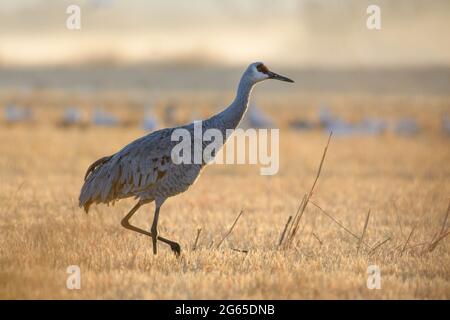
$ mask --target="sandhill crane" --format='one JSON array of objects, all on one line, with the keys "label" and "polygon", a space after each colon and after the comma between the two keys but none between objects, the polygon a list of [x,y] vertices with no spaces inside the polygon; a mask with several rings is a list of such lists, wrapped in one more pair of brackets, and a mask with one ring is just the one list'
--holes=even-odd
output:
[{"label": "sandhill crane", "polygon": [[157,128],[158,124],[156,119],[153,113],[153,109],[152,106],[147,106],[145,111],[144,118],[142,123],[142,127],[147,131],[153,131]]},{"label": "sandhill crane", "polygon": [[385,132],[387,128],[387,124],[384,120],[376,118],[366,117],[362,122],[357,125],[357,132],[360,134],[375,135],[377,135],[381,134]]},{"label": "sandhill crane", "polygon": [[255,103],[251,103],[248,109],[247,124],[248,127],[257,129],[262,128],[272,128],[275,126],[273,121],[264,113],[257,107]]},{"label": "sandhill crane", "polygon": [[400,135],[405,136],[413,136],[419,133],[420,129],[418,124],[416,120],[412,118],[403,118],[399,120],[398,120],[395,126],[395,132]]},{"label": "sandhill crane", "polygon": [[119,123],[118,119],[112,114],[98,107],[97,106],[94,110],[92,117],[92,122],[93,120],[94,125],[101,126],[106,126],[110,127],[117,126]]},{"label": "sandhill crane", "polygon": [[314,129],[315,125],[311,122],[307,120],[303,119],[295,119],[289,122],[289,128],[297,130],[310,130]]},{"label": "sandhill crane", "polygon": [[319,125],[325,128],[326,128],[332,124],[335,120],[335,119],[328,105],[322,104],[319,107],[318,111]]},{"label": "sandhill crane", "polygon": [[334,116],[333,115],[328,107],[323,104],[319,109],[319,124],[323,127],[329,132],[333,132],[334,135],[339,136],[371,135],[377,135],[383,133],[387,128],[386,122],[381,119],[367,117],[360,122],[355,124],[349,123]]},{"label": "sandhill crane", "polygon": [[164,116],[163,120],[165,125],[171,126],[176,124],[176,104],[173,102],[171,102],[165,107],[164,112]]},{"label": "sandhill crane", "polygon": [[16,105],[11,104],[7,106],[6,105],[4,112],[5,117],[5,121],[10,124],[18,123],[23,122],[30,122],[33,118],[33,114],[31,109],[29,108],[24,108],[16,106]]},{"label": "sandhill crane", "polygon": [[68,106],[64,111],[63,117],[61,123],[62,126],[72,126],[79,125],[81,122],[82,118],[82,114],[80,110],[76,107],[72,106]]},{"label": "sandhill crane", "polygon": [[[178,141],[172,141],[171,136],[175,129],[182,128],[193,134],[194,130],[194,122],[184,126],[159,130],[135,140],[113,155],[103,157],[91,164],[87,170],[79,198],[79,204],[87,213],[90,206],[95,203],[109,203],[123,198],[134,197],[139,201],[122,220],[121,225],[130,230],[152,237],[153,253],[157,254],[157,239],[169,245],[174,253],[178,256],[181,250],[179,244],[175,242],[158,235],[157,226],[161,205],[170,197],[186,191],[197,179],[206,163],[196,164],[175,164],[171,158],[171,151]],[[249,98],[253,87],[257,83],[267,79],[274,79],[289,82],[294,81],[270,71],[263,63],[257,62],[249,65],[241,77],[234,101],[224,110],[202,122],[202,129],[218,129],[226,138],[226,130],[236,128],[247,110]],[[130,219],[142,205],[153,202],[155,200],[155,211],[150,232],[143,230],[128,223]],[[191,146],[192,152],[196,149]]]},{"label": "sandhill crane", "polygon": [[328,132],[333,132],[334,135],[341,136],[345,136],[354,134],[355,132],[354,126],[340,119],[335,117],[332,113],[330,109],[327,105],[321,105],[319,108],[319,125],[324,128]]}]

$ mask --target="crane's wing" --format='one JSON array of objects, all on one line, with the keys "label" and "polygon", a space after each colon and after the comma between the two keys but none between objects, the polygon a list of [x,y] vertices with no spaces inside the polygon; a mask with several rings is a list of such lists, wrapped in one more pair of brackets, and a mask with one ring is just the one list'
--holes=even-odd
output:
[{"label": "crane's wing", "polygon": [[171,151],[173,146],[176,142],[171,141],[170,137],[173,129],[163,129],[143,137],[134,141],[112,156],[104,157],[94,162],[88,169],[85,178],[85,182],[81,190],[79,200],[79,205],[84,207],[87,212],[91,203],[108,203],[118,199],[139,195],[139,193],[150,188],[154,187],[156,183],[164,177],[170,165],[172,165],[171,158]]}]

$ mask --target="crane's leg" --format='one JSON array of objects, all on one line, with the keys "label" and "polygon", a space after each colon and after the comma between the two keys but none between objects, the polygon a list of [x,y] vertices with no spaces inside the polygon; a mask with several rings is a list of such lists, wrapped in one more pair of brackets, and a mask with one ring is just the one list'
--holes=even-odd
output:
[{"label": "crane's leg", "polygon": [[153,252],[156,256],[157,252],[157,240],[158,234],[157,227],[159,216],[160,207],[161,205],[157,202],[155,202],[155,211],[152,225],[151,229],[153,248]]},{"label": "crane's leg", "polygon": [[[149,232],[147,231],[134,226],[129,223],[130,218],[135,214],[137,210],[141,207],[142,203],[138,202],[122,220],[121,225],[127,229],[146,235],[153,238],[153,235]],[[157,240],[161,241],[169,245],[174,253],[178,256],[180,255],[181,249],[179,244],[175,242],[157,235]]]}]

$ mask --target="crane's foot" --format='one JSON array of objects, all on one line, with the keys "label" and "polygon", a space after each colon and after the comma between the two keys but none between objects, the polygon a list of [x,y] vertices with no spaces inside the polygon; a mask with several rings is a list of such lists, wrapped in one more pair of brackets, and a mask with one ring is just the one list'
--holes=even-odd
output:
[{"label": "crane's foot", "polygon": [[177,256],[175,257],[179,257],[181,253],[181,248],[179,244],[174,242],[175,243],[170,244],[171,249],[174,253]]}]

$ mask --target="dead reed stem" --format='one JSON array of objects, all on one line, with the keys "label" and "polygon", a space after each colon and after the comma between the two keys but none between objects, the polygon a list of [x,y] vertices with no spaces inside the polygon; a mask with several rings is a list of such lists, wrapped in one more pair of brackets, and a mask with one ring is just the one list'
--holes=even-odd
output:
[{"label": "dead reed stem", "polygon": [[449,202],[447,209],[446,215],[442,224],[442,225],[439,235],[441,235],[445,232],[444,231],[446,228],[447,223],[450,212],[450,199]]},{"label": "dead reed stem", "polygon": [[450,201],[449,199],[449,204],[447,210],[446,215],[444,218],[441,229],[438,233],[435,233],[433,237],[429,243],[428,251],[432,252],[437,244],[436,239],[440,237],[444,232],[447,222],[450,211]]},{"label": "dead reed stem", "polygon": [[364,238],[364,234],[365,235],[368,224],[369,219],[370,217],[370,213],[371,213],[370,209],[369,209],[365,222],[362,234],[359,240],[359,242],[357,248],[357,253],[359,253],[360,248]]},{"label": "dead reed stem", "polygon": [[284,228],[279,240],[278,246],[282,246],[280,245],[282,244],[287,230],[292,220],[292,216],[289,216],[289,217]]},{"label": "dead reed stem", "polygon": [[372,248],[370,249],[369,254],[370,255],[372,255],[375,251],[386,243],[391,240],[391,237],[389,237],[387,238],[378,244],[377,244]]},{"label": "dead reed stem", "polygon": [[195,240],[192,250],[195,251],[197,247],[198,242],[202,229],[203,228],[198,228],[197,230],[197,234]]},{"label": "dead reed stem", "polygon": [[217,249],[220,248],[220,247],[225,240],[232,232],[239,219],[243,213],[245,211],[241,210],[230,229],[227,233],[218,244],[217,247]]},{"label": "dead reed stem", "polygon": [[[320,176],[329,145],[331,138],[333,133],[331,131],[328,138],[327,143],[324,149],[322,156],[316,176],[314,181],[308,193],[303,197],[301,202],[293,219],[286,237],[285,246],[289,246],[292,245],[294,239],[298,231],[299,226],[301,219],[312,196],[316,185]],[[283,243],[281,242],[278,244],[280,245]]]},{"label": "dead reed stem", "polygon": [[416,227],[414,226],[411,230],[411,231],[401,251],[400,256],[402,256],[407,247],[408,244]]},{"label": "dead reed stem", "polygon": [[450,231],[446,231],[448,232],[445,232],[436,239],[429,247],[428,251],[430,252],[434,251],[434,250],[437,246],[440,241],[447,237],[450,233]]},{"label": "dead reed stem", "polygon": [[[329,218],[339,226],[345,231],[354,237],[358,240],[360,240],[360,237],[351,231],[347,228],[340,222],[336,219],[330,214],[328,213],[313,201],[310,201],[312,205],[313,205],[318,208],[321,212]],[[362,243],[363,244],[367,245],[363,240]]]},{"label": "dead reed stem", "polygon": [[327,142],[321,160],[317,174],[313,184],[308,195],[307,199],[309,200],[311,197],[318,180],[321,173],[322,168],[328,148],[331,138],[333,133],[331,131]]},{"label": "dead reed stem", "polygon": [[322,247],[323,243],[319,237],[313,232],[312,233],[313,237],[319,242]]},{"label": "dead reed stem", "polygon": [[299,226],[300,221],[303,215],[304,211],[306,207],[306,201],[307,195],[305,194],[298,208],[295,216],[294,217],[293,222],[291,226],[289,231],[289,235],[287,240],[287,244],[290,245],[292,244],[294,238],[297,233]]}]

